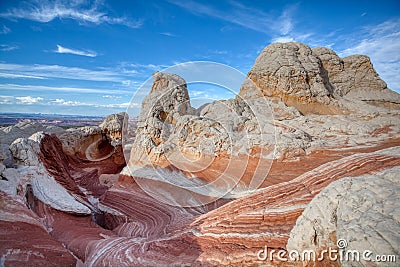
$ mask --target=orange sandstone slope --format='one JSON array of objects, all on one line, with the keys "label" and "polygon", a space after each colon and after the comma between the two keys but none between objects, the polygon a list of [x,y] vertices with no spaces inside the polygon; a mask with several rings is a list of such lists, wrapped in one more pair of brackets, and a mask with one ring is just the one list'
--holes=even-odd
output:
[{"label": "orange sandstone slope", "polygon": [[[354,56],[341,59],[331,50],[324,48],[311,48],[298,42],[267,46],[256,60],[237,98],[209,103],[196,110],[191,106],[185,80],[175,74],[155,73],[153,87],[143,102],[137,130],[122,127],[128,125],[126,114],[112,114],[99,126],[53,132],[48,130],[1,145],[8,149],[0,166],[1,178],[0,251],[4,265],[99,265],[160,266],[183,265],[203,266],[238,265],[311,265],[315,263],[284,263],[276,258],[264,261],[257,258],[257,253],[267,246],[274,250],[305,249],[310,247],[317,250],[334,245],[338,238],[348,239],[351,246],[361,250],[367,244],[382,242],[393,254],[400,239],[396,212],[399,208],[395,175],[400,164],[400,126],[399,95],[388,89],[366,56]],[[351,209],[369,210],[367,217],[348,216],[359,211]],[[376,229],[378,234],[368,235],[364,225]],[[340,263],[325,261],[316,263],[331,267]],[[362,206],[360,200],[365,199],[369,206]],[[39,127],[32,125],[29,135]],[[17,139],[4,132],[8,140]],[[338,194],[332,184],[343,191]],[[382,207],[380,214],[374,207]],[[121,133],[128,133],[126,140]]]}]

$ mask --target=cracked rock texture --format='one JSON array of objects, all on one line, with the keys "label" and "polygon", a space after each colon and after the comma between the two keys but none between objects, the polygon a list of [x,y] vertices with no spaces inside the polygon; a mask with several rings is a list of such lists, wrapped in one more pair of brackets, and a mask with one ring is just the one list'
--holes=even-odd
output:
[{"label": "cracked rock texture", "polygon": [[117,114],[112,114],[106,117],[105,120],[98,126],[102,129],[101,130],[111,142],[111,145],[115,147],[115,146],[123,144],[122,143],[122,130],[124,123],[127,123],[127,117],[128,115],[124,112],[122,112]]},{"label": "cracked rock texture", "polygon": [[[386,84],[375,71],[369,58],[363,55],[354,55],[343,58],[338,57],[335,52],[327,48],[311,48],[304,44],[291,42],[293,43],[278,43],[269,45],[261,52],[247,76],[261,89],[261,93],[265,96],[278,98],[287,105],[295,107],[303,114],[342,114],[358,108],[346,102],[345,99],[368,101],[373,105],[392,107],[399,108],[400,98],[398,94],[388,89]],[[241,93],[243,97],[247,98],[248,87],[244,86]]]},{"label": "cracked rock texture", "polygon": [[[374,174],[363,175],[354,177],[349,177],[333,182],[328,186],[309,203],[291,231],[286,249],[302,251],[308,249],[316,250],[330,247],[335,249],[337,240],[344,239],[348,243],[344,251],[356,250],[362,253],[367,250],[373,251],[373,255],[399,255],[400,240],[399,185],[399,167],[393,167]],[[343,261],[342,266],[364,266],[370,263],[362,259],[360,263]],[[385,262],[376,264],[383,267],[391,264]],[[398,150],[392,150],[387,154],[398,154]]]}]

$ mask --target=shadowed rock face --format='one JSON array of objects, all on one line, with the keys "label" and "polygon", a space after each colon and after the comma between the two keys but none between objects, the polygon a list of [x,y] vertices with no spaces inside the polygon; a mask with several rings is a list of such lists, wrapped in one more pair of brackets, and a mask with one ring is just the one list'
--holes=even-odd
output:
[{"label": "shadowed rock face", "polygon": [[123,112],[116,114],[112,114],[106,117],[106,118],[99,126],[101,129],[104,138],[102,139],[107,139],[104,141],[109,141],[110,144],[115,147],[122,144],[122,130],[124,123],[127,123],[128,115],[124,112]]},{"label": "shadowed rock face", "polygon": [[321,61],[322,67],[326,72],[330,84],[333,88],[334,92],[341,96],[351,93],[357,93],[353,91],[375,91],[380,92],[388,88],[387,87],[386,83],[381,79],[374,69],[370,60],[369,57],[362,55],[354,55],[343,58],[340,58],[334,51],[327,48],[320,47],[312,49],[312,50]]},{"label": "shadowed rock face", "polygon": [[[1,264],[8,265],[158,266],[186,265],[195,266],[301,266],[315,263],[283,262],[274,257],[270,260],[260,261],[257,254],[267,246],[272,249],[285,251],[334,247],[339,238],[347,239],[352,249],[373,248],[375,253],[399,253],[398,186],[398,173],[400,166],[400,112],[396,109],[398,94],[389,90],[374,70],[366,56],[353,56],[341,59],[331,50],[324,48],[312,48],[300,43],[270,44],[259,56],[236,98],[206,104],[197,110],[191,107],[185,79],[173,74],[155,72],[152,88],[143,102],[134,143],[123,148],[122,127],[127,124],[127,113],[109,115],[100,126],[63,130],[24,124],[1,129],[0,164],[0,244]],[[212,195],[236,182],[238,186],[220,199]],[[214,184],[201,190],[179,189],[171,181],[183,186]],[[129,151],[128,164],[138,167],[139,172],[133,174],[126,166],[123,150]],[[259,178],[257,189],[250,193],[244,189],[253,184],[255,176]],[[317,264],[325,266],[339,266],[339,262],[325,261]],[[24,129],[28,130],[18,140],[15,136]],[[147,179],[156,173],[163,179]],[[42,131],[32,135],[33,128]],[[184,201],[194,204],[182,207]],[[222,174],[230,179],[217,179]],[[373,244],[383,244],[379,249]]]}]

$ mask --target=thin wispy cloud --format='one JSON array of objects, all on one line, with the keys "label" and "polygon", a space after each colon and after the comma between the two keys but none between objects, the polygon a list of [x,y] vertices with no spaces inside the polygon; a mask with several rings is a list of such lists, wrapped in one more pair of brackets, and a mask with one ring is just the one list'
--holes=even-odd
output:
[{"label": "thin wispy cloud", "polygon": [[283,10],[280,16],[276,16],[244,5],[234,1],[230,1],[230,7],[226,10],[220,10],[211,6],[191,0],[187,1],[168,0],[170,3],[180,7],[195,15],[203,15],[220,19],[249,29],[268,34],[276,34],[285,35],[289,33],[293,27],[294,21],[293,23],[292,14],[295,10],[295,6],[290,6]]},{"label": "thin wispy cloud", "polygon": [[400,69],[400,19],[392,19],[376,25],[371,25],[360,29],[359,34],[345,37],[351,40],[354,44],[338,53],[342,57],[355,54],[363,54],[369,56],[375,68],[382,78],[384,80],[388,83],[388,87],[395,90],[400,91],[400,81],[399,77]]},{"label": "thin wispy cloud", "polygon": [[55,19],[70,19],[78,21],[80,23],[86,23],[101,24],[103,23],[124,25],[131,28],[140,28],[143,23],[141,20],[132,20],[125,17],[115,17],[110,15],[107,11],[102,1],[94,1],[74,0],[76,1],[60,0],[53,1],[47,0],[31,0],[33,1],[21,2],[19,8],[12,8],[0,14],[0,17],[16,20],[17,19],[25,19],[45,23],[49,22]]},{"label": "thin wispy cloud", "polygon": [[294,6],[291,6],[286,9],[284,9],[280,17],[276,20],[275,24],[276,30],[277,28],[280,33],[280,34],[285,35],[289,34],[293,29],[294,25],[293,26],[294,23],[292,17],[292,13],[294,12],[295,8]]},{"label": "thin wispy cloud", "polygon": [[172,37],[176,37],[176,35],[172,33],[168,32],[160,32],[160,34],[165,36]]},{"label": "thin wispy cloud", "polygon": [[[121,62],[118,67],[123,74],[138,74],[147,73],[150,71],[160,71],[170,66],[162,64],[145,64],[126,62]],[[148,78],[150,77],[145,77]]]},{"label": "thin wispy cloud", "polygon": [[126,79],[121,73],[118,69],[112,70],[94,70],[76,67],[71,67],[56,65],[41,65],[37,64],[33,65],[0,63],[0,76],[3,75],[3,78],[26,78],[43,79],[58,78],[67,79],[88,81],[117,82],[121,82]]},{"label": "thin wispy cloud", "polygon": [[88,88],[66,87],[45,86],[39,85],[31,85],[9,84],[0,84],[0,90],[17,91],[34,91],[39,92],[43,91],[52,92],[64,92],[85,93],[89,93],[112,94],[127,94],[132,93],[129,91],[117,90],[116,88],[115,90],[109,89],[110,90],[104,89]]},{"label": "thin wispy cloud", "polygon": [[[282,10],[274,10],[267,13],[263,11],[235,1],[229,1],[229,6],[223,10],[192,0],[187,1],[167,0],[170,3],[180,7],[193,14],[199,16],[207,16],[219,19],[230,23],[236,25],[266,34],[271,37],[271,42],[291,42],[295,41],[308,43],[312,46],[332,46],[333,42],[321,41],[317,38],[313,38],[314,33],[296,29],[296,12],[299,8],[299,4],[286,5]],[[227,29],[231,30],[231,26],[226,26],[221,29],[222,32]]]},{"label": "thin wispy cloud", "polygon": [[0,78],[13,79],[36,79],[43,80],[47,78],[37,76],[27,75],[20,74],[6,73],[0,72]]},{"label": "thin wispy cloud", "polygon": [[0,44],[0,51],[11,51],[15,50],[19,48],[18,46],[14,45]]},{"label": "thin wispy cloud", "polygon": [[7,34],[11,32],[11,30],[6,26],[4,24],[0,30],[0,34]]},{"label": "thin wispy cloud", "polygon": [[14,97],[12,96],[0,96],[0,105],[8,105],[13,104]]},{"label": "thin wispy cloud", "polygon": [[67,48],[60,45],[57,45],[57,50],[55,50],[56,53],[65,54],[70,54],[82,56],[91,57],[96,57],[97,55],[97,53],[92,51],[88,51],[75,49]]},{"label": "thin wispy cloud", "polygon": [[[89,69],[56,65],[42,65],[36,64],[32,65],[0,63],[0,79],[4,79],[0,85],[0,89],[9,90],[18,90],[39,91],[41,90],[59,92],[102,93],[106,95],[110,95],[116,92],[128,94],[132,94],[135,88],[139,87],[146,79],[150,78],[152,73],[156,70],[162,70],[165,66],[149,64],[126,63],[120,64],[114,67],[105,67],[94,69]],[[87,85],[82,86],[83,88],[69,87],[71,83],[75,85],[77,81],[86,84],[92,83],[89,88],[85,88]],[[68,86],[62,87],[53,86],[55,81],[59,81],[59,84],[68,84]],[[38,80],[30,85],[25,80]],[[102,90],[106,84],[110,90]],[[112,88],[119,89],[114,91]],[[91,82],[97,82],[94,84]]]},{"label": "thin wispy cloud", "polygon": [[52,107],[50,106],[67,107],[86,107],[114,109],[124,109],[130,107],[138,107],[138,104],[128,102],[108,104],[106,103],[90,103],[72,100],[68,100],[63,98],[47,99],[42,97],[26,96],[18,96],[16,97],[12,96],[0,95],[0,104],[5,105],[39,105],[43,107],[45,106]]}]

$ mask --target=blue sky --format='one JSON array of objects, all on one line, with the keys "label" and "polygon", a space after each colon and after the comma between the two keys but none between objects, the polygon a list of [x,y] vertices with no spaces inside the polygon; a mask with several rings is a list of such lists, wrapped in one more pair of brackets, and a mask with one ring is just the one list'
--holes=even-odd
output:
[{"label": "blue sky", "polygon": [[[325,46],[332,48],[341,56],[356,54],[365,54],[371,57],[372,62],[380,75],[388,84],[389,88],[400,91],[400,1],[199,1],[179,1],[175,0],[157,1],[96,1],[74,0],[47,1],[43,0],[29,1],[1,0],[0,5],[0,112],[32,112],[95,115],[104,115],[125,110],[135,92],[152,73],[178,63],[190,61],[211,61],[229,65],[244,73],[248,72],[260,51],[270,43],[280,41],[297,41],[306,43],[312,47]],[[190,94],[194,96],[219,99],[227,97],[226,91],[214,88],[208,92],[201,87],[189,86]]]}]

